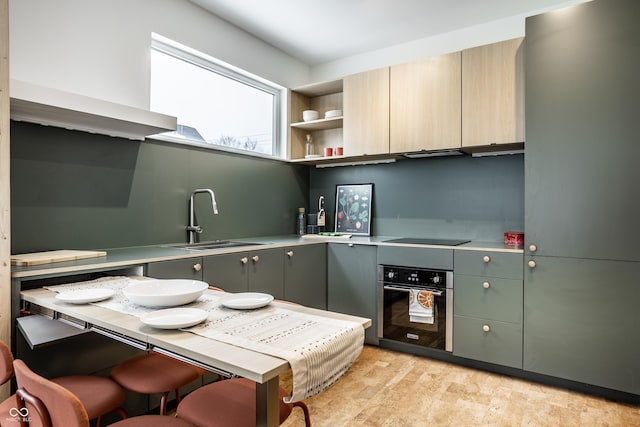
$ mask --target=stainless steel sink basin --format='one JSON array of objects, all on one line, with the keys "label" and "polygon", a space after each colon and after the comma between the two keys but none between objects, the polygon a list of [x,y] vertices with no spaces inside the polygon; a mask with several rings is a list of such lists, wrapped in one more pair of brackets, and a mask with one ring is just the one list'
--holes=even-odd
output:
[{"label": "stainless steel sink basin", "polygon": [[217,249],[234,247],[251,246],[261,245],[264,243],[241,242],[237,241],[223,240],[218,241],[206,242],[178,245],[173,245],[172,247],[180,249],[193,250],[200,250]]}]

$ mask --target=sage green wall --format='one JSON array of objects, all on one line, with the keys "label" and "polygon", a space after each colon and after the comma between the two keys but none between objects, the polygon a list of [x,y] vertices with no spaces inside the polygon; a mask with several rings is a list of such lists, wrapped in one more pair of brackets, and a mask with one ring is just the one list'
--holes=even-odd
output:
[{"label": "sage green wall", "polygon": [[190,146],[153,141],[140,142],[19,122],[11,122],[11,166],[12,254],[53,249],[103,248],[186,242],[186,226],[188,218],[188,201],[191,191],[196,188],[212,188],[218,201],[219,215],[212,214],[208,195],[199,195],[196,199],[197,220],[205,229],[201,240],[289,234],[294,234],[297,206],[308,206],[309,168],[272,160],[260,159]]},{"label": "sage green wall", "polygon": [[311,170],[310,202],[315,209],[318,198],[321,194],[325,196],[329,228],[333,230],[336,184],[374,183],[371,226],[373,235],[448,238],[461,238],[485,241],[502,241],[504,231],[524,231],[524,154],[485,157],[458,156],[400,160],[396,163],[350,167],[339,167]]}]

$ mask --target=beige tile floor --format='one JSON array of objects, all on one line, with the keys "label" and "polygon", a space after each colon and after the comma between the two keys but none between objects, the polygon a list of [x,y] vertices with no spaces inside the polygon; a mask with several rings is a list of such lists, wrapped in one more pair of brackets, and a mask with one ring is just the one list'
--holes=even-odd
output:
[{"label": "beige tile floor", "polygon": [[[344,427],[495,426],[505,427],[524,426],[538,427],[555,426],[640,426],[640,406],[614,402],[601,398],[464,367],[449,363],[373,347],[365,346],[363,352],[347,374],[336,384],[321,394],[305,400],[311,412],[312,426],[317,427]],[[302,411],[295,409],[283,426],[288,427],[304,426]],[[290,387],[291,377],[285,374],[280,382],[283,387]]]}]

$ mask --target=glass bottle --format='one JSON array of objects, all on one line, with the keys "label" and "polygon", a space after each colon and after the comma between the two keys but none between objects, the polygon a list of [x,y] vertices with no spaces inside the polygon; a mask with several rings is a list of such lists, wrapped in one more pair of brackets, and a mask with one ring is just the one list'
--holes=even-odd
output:
[{"label": "glass bottle", "polygon": [[315,155],[315,146],[313,140],[313,138],[311,134],[307,134],[306,137],[306,156],[311,156]]},{"label": "glass bottle", "polygon": [[299,208],[298,210],[297,223],[296,230],[297,228],[297,234],[300,236],[306,234],[306,221],[305,208]]}]

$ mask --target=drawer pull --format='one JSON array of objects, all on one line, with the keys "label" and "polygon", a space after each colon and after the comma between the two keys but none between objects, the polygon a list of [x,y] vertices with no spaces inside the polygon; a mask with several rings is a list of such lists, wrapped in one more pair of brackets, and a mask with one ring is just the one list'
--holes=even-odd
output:
[{"label": "drawer pull", "polygon": [[289,251],[286,253],[289,258],[293,257],[294,253],[291,249],[290,251]]},{"label": "drawer pull", "polygon": [[484,281],[486,282],[483,282],[482,287],[485,289],[489,289],[490,287],[490,283],[488,281]]},{"label": "drawer pull", "polygon": [[536,262],[534,260],[530,260],[529,262],[528,260],[528,266],[531,268],[535,268],[536,266]]},{"label": "drawer pull", "polygon": [[197,263],[193,265],[193,270],[197,272],[201,271],[202,267],[203,266],[199,263]]},{"label": "drawer pull", "polygon": [[240,259],[240,262],[243,264],[247,264],[248,262],[248,258],[246,257],[244,257]]},{"label": "drawer pull", "polygon": [[529,244],[529,249],[532,253],[533,252],[537,251],[537,246],[535,244],[531,244],[530,246]]},{"label": "drawer pull", "polygon": [[252,257],[253,262],[256,263],[259,261],[259,257],[260,256],[256,255]]},{"label": "drawer pull", "polygon": [[486,255],[483,257],[483,261],[486,263],[489,263],[491,260],[490,256]]},{"label": "drawer pull", "polygon": [[485,332],[490,332],[491,329],[490,326],[485,324],[484,326],[483,324],[482,330]]}]

